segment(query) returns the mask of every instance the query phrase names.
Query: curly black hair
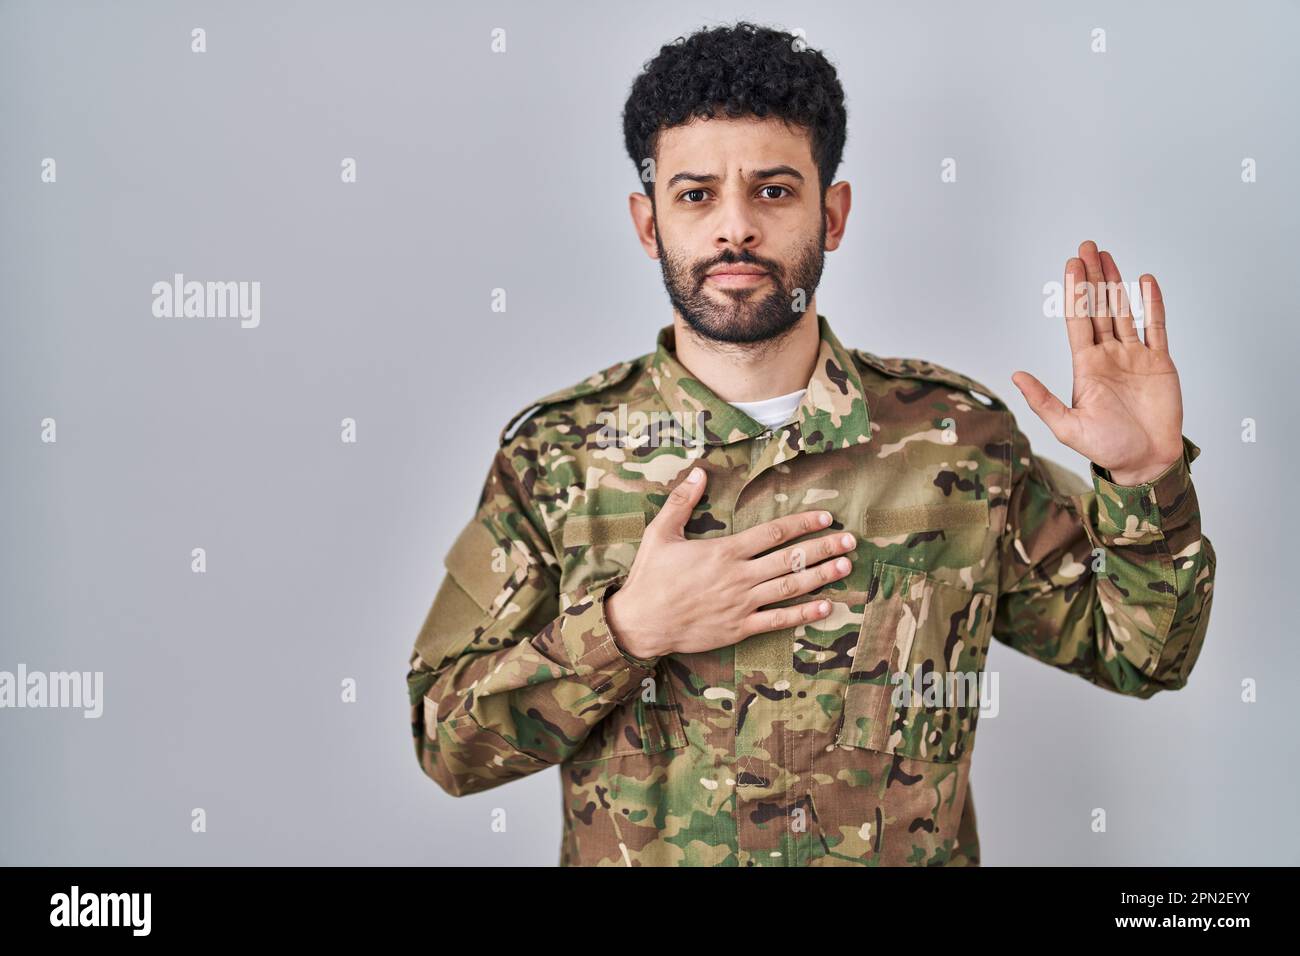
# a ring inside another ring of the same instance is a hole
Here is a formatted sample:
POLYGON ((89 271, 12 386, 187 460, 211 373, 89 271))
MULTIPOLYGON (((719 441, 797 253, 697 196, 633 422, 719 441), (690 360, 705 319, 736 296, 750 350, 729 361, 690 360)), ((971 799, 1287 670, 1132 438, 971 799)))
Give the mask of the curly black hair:
MULTIPOLYGON (((645 159, 657 157, 659 131, 687 123, 694 117, 713 117, 718 109, 730 116, 774 116, 811 132, 811 152, 818 169, 822 198, 840 164, 847 133, 844 93, 835 69, 820 51, 813 50, 793 34, 741 21, 733 25, 702 30, 662 46, 633 83, 623 114, 624 144, 640 175, 645 159)), ((644 189, 653 201, 653 181, 644 181, 644 189)))

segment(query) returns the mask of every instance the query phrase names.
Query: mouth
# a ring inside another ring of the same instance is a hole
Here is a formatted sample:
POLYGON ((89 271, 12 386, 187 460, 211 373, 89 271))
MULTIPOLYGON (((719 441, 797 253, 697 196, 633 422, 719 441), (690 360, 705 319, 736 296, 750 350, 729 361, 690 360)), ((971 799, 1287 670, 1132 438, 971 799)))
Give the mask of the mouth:
POLYGON ((735 267, 725 267, 707 275, 707 281, 717 286, 730 287, 740 287, 756 285, 768 278, 768 272, 746 266, 737 266, 735 267))

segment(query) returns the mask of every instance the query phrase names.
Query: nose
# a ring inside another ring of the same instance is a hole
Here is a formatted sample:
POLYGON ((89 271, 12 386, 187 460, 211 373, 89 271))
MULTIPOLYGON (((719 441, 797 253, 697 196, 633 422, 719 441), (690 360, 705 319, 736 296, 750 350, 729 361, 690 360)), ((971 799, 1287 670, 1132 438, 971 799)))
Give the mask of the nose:
POLYGON ((715 236, 715 244, 719 249, 730 247, 735 251, 751 249, 759 243, 761 236, 756 218, 750 206, 742 195, 732 194, 719 204, 719 219, 715 236))

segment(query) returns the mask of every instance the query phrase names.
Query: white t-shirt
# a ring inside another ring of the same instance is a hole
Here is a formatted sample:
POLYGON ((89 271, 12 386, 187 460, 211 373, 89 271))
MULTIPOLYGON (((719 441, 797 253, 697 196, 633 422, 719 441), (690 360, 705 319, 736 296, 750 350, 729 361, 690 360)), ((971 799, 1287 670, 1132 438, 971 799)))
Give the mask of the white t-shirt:
POLYGON ((752 402, 731 402, 734 406, 769 429, 786 423, 791 420, 807 388, 781 396, 752 402))

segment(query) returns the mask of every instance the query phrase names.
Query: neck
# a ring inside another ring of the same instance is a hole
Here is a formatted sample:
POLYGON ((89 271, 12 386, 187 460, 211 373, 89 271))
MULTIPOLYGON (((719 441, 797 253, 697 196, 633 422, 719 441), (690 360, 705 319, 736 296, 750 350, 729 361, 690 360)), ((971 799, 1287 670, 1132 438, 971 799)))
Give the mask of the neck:
POLYGON ((768 343, 737 344, 716 342, 698 335, 675 311, 675 353, 678 360, 695 378, 726 402, 752 402, 788 394, 807 386, 813 374, 820 343, 815 301, 809 300, 807 309, 799 321, 781 338, 776 347, 766 347, 768 343))

